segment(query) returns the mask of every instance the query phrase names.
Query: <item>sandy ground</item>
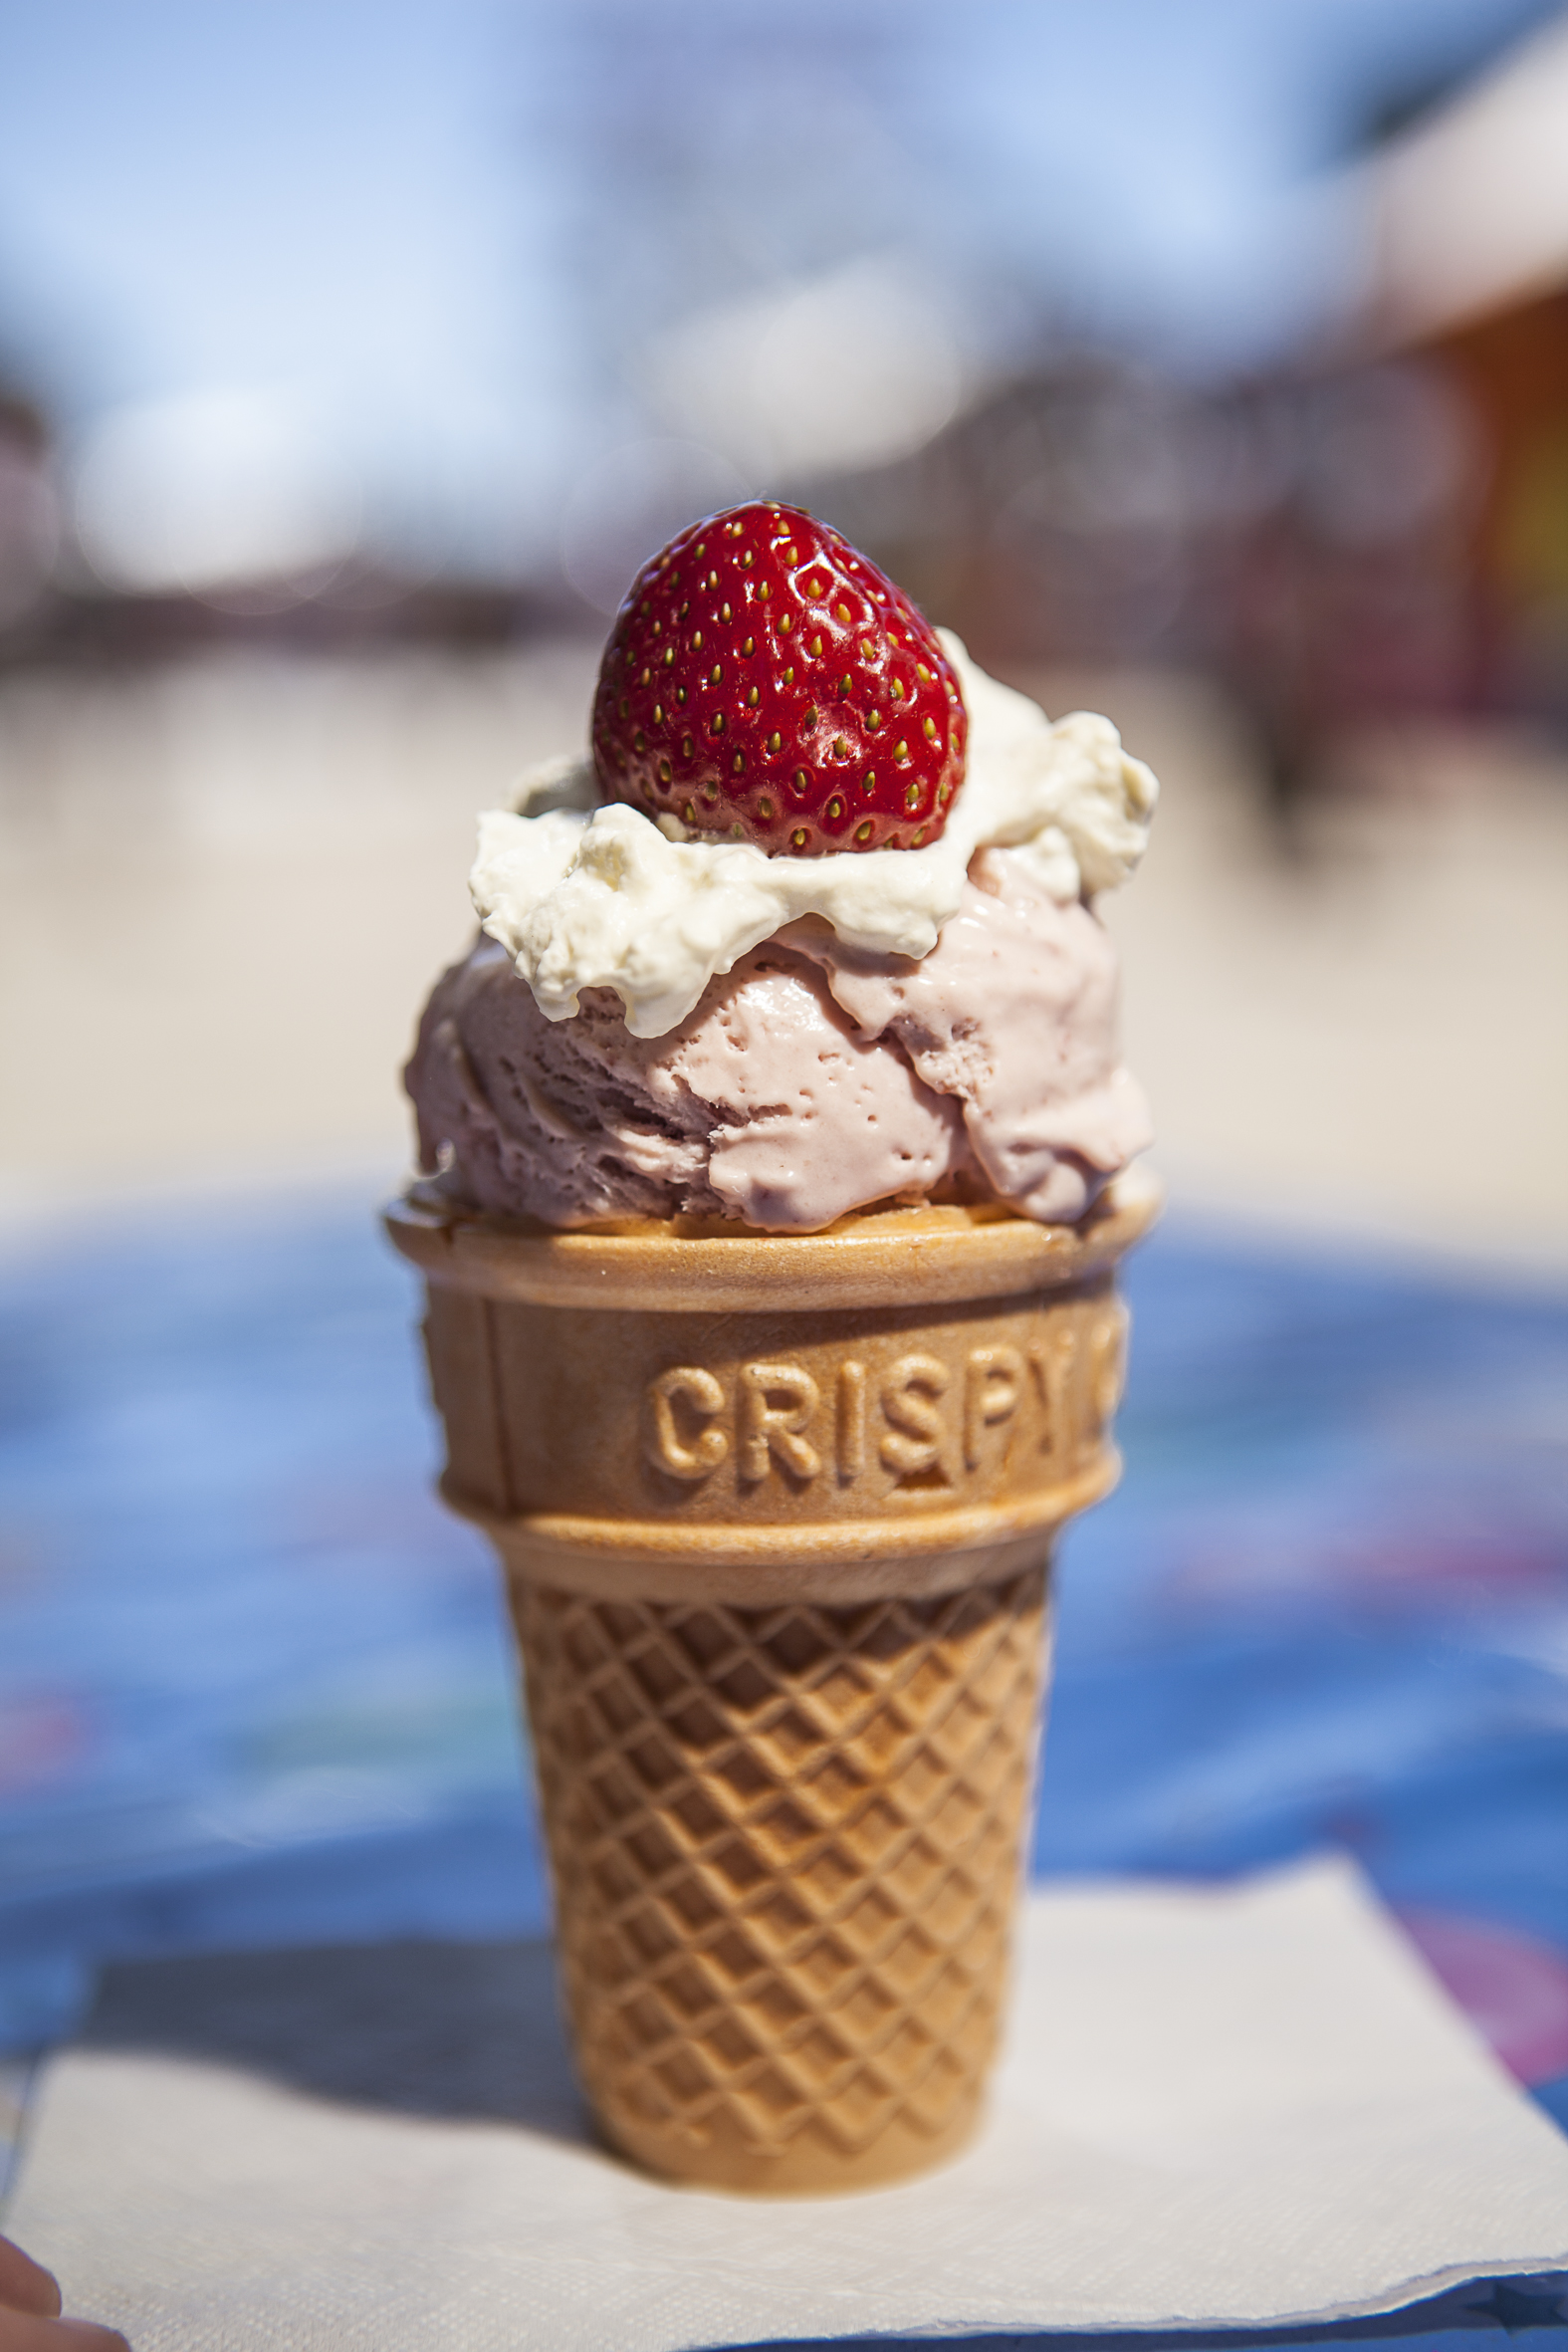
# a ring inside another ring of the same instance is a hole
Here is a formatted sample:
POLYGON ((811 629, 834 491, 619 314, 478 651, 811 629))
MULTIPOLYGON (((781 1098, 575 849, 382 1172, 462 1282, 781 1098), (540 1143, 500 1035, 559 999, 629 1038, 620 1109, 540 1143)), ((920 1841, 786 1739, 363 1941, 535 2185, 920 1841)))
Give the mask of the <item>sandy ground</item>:
MULTIPOLYGON (((466 944, 473 819, 524 765, 579 741, 593 650, 570 646, 467 663, 424 656, 350 664, 227 655, 122 679, 18 677, 0 690, 0 1206, 13 1217, 83 1200, 346 1174, 389 1186, 405 1163, 406 1128, 395 1076, 428 979, 466 944)), ((1568 1273, 1568 760, 1499 736, 1412 735, 1358 747, 1366 793, 1320 806, 1287 854, 1269 834, 1236 728, 1206 688, 1177 676, 1035 681, 1053 711, 1084 701, 1107 708, 1166 783, 1155 847, 1141 877, 1104 909, 1126 954, 1128 1055, 1154 1095, 1167 1177, 1186 1202, 1568 1273)))

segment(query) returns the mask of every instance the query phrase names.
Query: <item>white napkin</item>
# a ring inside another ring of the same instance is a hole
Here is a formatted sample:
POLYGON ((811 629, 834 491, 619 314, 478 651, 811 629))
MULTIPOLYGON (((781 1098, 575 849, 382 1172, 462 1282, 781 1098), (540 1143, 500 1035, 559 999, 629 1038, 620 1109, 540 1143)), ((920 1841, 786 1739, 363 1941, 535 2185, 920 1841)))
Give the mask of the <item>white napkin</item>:
POLYGON ((79 2048, 52 2062, 10 2228, 66 2281, 70 2309, 125 2327, 138 2352, 412 2352, 447 2343, 471 2352, 660 2352, 821 2336, 1164 2327, 1319 2320, 1384 2309, 1470 2277, 1568 2264, 1568 2144, 1501 2072, 1346 1864, 1328 1860, 1219 1890, 1128 1884, 1051 1889, 1028 1903, 1012 2035, 984 2137, 967 2157, 925 2182, 840 2200, 767 2204, 662 2188, 609 2161, 579 2135, 535 1956, 527 2026, 531 2124, 393 2112, 311 2094, 244 2067, 144 2050, 79 2048))

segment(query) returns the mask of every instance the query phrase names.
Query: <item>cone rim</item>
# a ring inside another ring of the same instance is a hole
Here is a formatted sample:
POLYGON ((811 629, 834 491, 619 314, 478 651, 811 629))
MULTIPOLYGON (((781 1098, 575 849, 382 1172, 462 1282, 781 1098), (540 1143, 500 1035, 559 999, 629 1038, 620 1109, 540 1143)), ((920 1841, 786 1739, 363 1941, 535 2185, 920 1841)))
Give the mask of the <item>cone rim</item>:
POLYGON ((705 1313, 786 1305, 792 1310, 879 1306, 917 1298, 933 1303, 1069 1288, 1107 1272, 1152 1226, 1161 1210, 1162 1190, 1151 1172, 1135 1168, 1115 1180, 1081 1224, 1041 1224, 999 1204, 882 1209, 860 1214, 814 1234, 767 1234, 725 1221, 675 1220, 560 1230, 463 1208, 418 1183, 385 1208, 382 1219, 393 1246, 431 1281, 495 1297, 558 1306, 705 1313))

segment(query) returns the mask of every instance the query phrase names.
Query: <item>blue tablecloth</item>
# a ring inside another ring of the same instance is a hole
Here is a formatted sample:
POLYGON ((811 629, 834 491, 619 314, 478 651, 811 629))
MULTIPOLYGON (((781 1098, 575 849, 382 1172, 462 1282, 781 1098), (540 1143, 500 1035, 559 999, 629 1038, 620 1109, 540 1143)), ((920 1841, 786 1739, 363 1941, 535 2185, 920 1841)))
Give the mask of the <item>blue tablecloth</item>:
MULTIPOLYGON (((0 1274, 0 2047, 33 2045, 69 2028, 103 1957, 421 1934, 486 1936, 538 1929, 546 1898, 497 1582, 483 1542, 431 1499, 435 1447, 416 1350, 414 1285, 377 1239, 369 1202, 337 1198, 149 1214, 11 1243, 0 1274)), ((1568 1303, 1438 1272, 1230 1237, 1173 1215, 1130 1269, 1134 1337, 1122 1490, 1063 1544, 1056 1684, 1034 1857, 1040 1872, 1227 1873, 1329 1844, 1352 1848, 1511 2064, 1561 2114, 1568 2096, 1568 1303)), ((1440 2327, 1549 2325, 1553 2289, 1527 2307, 1516 2282, 1496 2305, 1444 2303, 1440 2327)), ((1402 2331, 1363 2322, 1351 2341, 1402 2331)))

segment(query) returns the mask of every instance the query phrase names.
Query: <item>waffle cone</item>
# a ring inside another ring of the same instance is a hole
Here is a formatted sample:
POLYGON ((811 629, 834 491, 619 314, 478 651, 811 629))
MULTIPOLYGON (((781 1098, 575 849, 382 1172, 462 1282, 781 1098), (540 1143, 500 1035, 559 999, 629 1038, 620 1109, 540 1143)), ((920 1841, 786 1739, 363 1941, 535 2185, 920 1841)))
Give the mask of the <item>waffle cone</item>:
POLYGON ((733 2190, 814 2194, 886 2182, 937 2163, 972 2131, 998 2035, 1043 1691, 1049 1554, 1056 1529, 1115 1482, 1108 1426, 1119 1395, 1125 1330, 1112 1268, 1155 1215, 1154 1190, 1126 1180, 1082 1228, 1042 1227, 997 1212, 936 1208, 859 1216, 820 1236, 770 1237, 683 1221, 582 1234, 500 1224, 412 1196, 389 1213, 393 1241, 427 1276, 429 1368, 448 1443, 445 1499, 488 1529, 504 1563, 520 1645, 555 1891, 563 1999, 584 2089, 608 2141, 658 2174, 733 2190))

